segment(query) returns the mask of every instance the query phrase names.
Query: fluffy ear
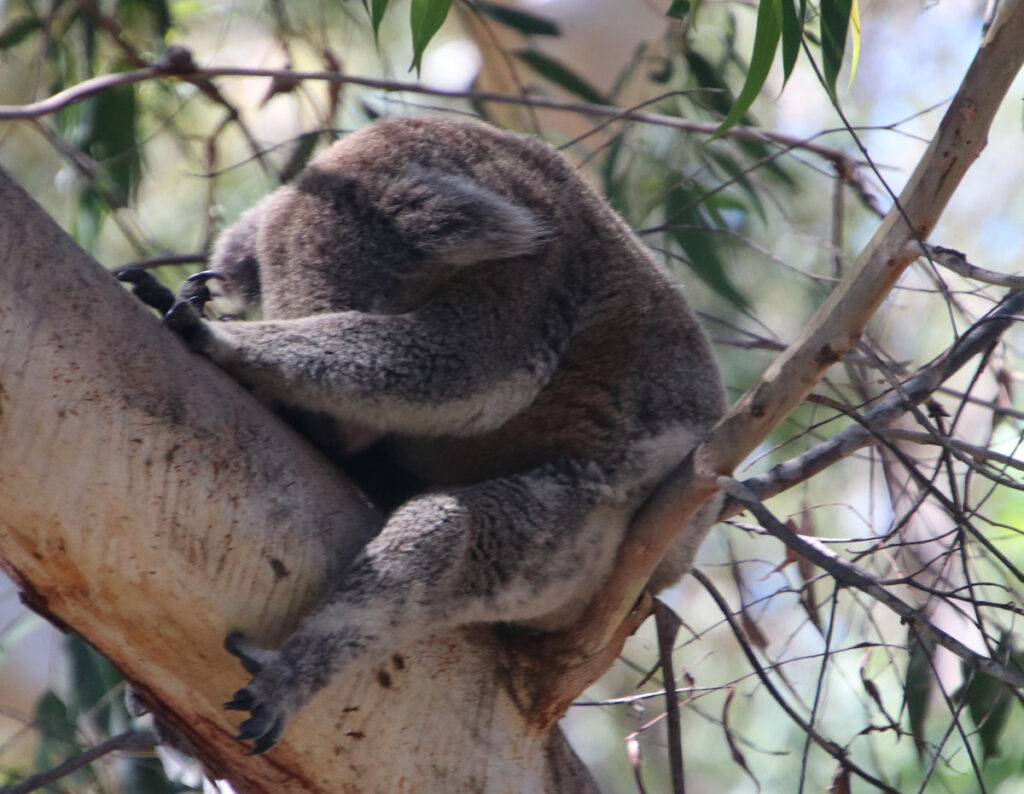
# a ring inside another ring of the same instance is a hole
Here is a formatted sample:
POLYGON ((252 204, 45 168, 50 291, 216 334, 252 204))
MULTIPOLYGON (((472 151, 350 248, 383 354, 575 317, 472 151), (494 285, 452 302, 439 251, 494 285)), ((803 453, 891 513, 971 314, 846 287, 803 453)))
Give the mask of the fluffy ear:
POLYGON ((430 257, 452 265, 463 266, 485 261, 517 257, 536 251, 550 238, 544 223, 530 211, 514 203, 509 199, 465 177, 431 169, 414 168, 394 187, 394 224, 412 246, 430 257))

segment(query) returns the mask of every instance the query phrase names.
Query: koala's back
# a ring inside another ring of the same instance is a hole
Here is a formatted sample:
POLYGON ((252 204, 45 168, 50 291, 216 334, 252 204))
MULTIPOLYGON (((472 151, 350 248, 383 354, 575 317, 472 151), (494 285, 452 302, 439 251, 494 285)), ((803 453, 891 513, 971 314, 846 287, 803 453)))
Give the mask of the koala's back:
MULTIPOLYGON (((532 323, 544 326, 547 356, 553 349, 559 357, 553 373, 530 404, 495 428, 482 417, 476 429, 456 434, 393 433, 384 441, 390 460, 428 484, 470 483, 521 471, 560 458, 594 461, 614 488, 631 489, 659 478, 723 412, 724 397, 707 340, 678 288, 631 231, 561 155, 543 142, 481 124, 433 119, 404 119, 380 122, 353 133, 314 159, 298 181, 270 198, 276 204, 259 230, 259 278, 265 317, 283 319, 348 310, 398 314, 444 304, 452 316, 442 332, 472 338, 475 329, 462 324, 461 306, 488 304, 484 321, 502 325, 532 323), (497 222, 486 201, 440 204, 422 185, 440 174, 484 189, 527 211, 535 227, 524 226, 524 244, 490 248, 481 231, 497 222), (446 256, 453 261, 419 284, 419 274, 446 256)), ((468 394, 466 411, 484 413, 505 399, 500 387, 483 402, 468 394)))

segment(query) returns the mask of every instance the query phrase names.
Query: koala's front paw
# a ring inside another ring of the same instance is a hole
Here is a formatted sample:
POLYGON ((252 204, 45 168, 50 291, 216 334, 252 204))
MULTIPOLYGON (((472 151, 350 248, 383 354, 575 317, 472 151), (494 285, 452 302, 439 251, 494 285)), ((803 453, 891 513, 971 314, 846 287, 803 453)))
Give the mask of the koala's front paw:
POLYGON ((159 311, 162 315, 168 313, 175 301, 174 293, 160 282, 149 272, 141 268, 129 268, 115 272, 117 280, 131 285, 133 294, 145 304, 159 311))
POLYGON ((194 352, 202 352, 203 341, 207 333, 202 316, 205 305, 213 298, 206 283, 211 279, 223 279, 222 275, 214 271, 202 271, 188 277, 179 289, 176 301, 164 315, 163 324, 179 335, 194 352))
POLYGON ((211 300, 212 296, 207 284, 209 280, 214 279, 224 281, 225 277, 217 271, 208 270, 195 273, 189 276, 178 290, 177 297, 178 302, 188 303, 198 314, 202 314, 205 304, 211 300))
POLYGON ((244 668, 254 676, 248 685, 235 693, 232 699, 224 704, 225 709, 251 712, 251 716, 242 722, 236 740, 255 740, 249 754, 261 754, 272 748, 280 740, 288 721, 295 708, 293 702, 297 693, 295 674, 279 652, 256 647, 247 642, 238 632, 233 632, 225 639, 225 649, 240 659, 244 668))

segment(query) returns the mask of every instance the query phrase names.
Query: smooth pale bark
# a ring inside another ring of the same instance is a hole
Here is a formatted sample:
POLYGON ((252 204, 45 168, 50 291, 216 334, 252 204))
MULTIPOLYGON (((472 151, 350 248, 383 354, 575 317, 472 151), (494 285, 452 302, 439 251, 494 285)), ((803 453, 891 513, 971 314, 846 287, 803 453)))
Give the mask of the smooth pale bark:
POLYGON ((245 757, 246 746, 232 740, 240 717, 220 707, 248 678, 221 644, 232 628, 271 644, 317 599, 337 571, 379 525, 379 519, 339 474, 235 383, 185 347, 83 251, 0 169, 0 560, 34 607, 77 631, 120 668, 171 726, 182 733, 214 775, 229 778, 239 792, 419 792, 587 791, 591 779, 557 731, 528 718, 513 694, 528 684, 509 665, 505 644, 484 628, 441 635, 367 665, 329 687, 290 725, 283 743, 266 756, 245 757))

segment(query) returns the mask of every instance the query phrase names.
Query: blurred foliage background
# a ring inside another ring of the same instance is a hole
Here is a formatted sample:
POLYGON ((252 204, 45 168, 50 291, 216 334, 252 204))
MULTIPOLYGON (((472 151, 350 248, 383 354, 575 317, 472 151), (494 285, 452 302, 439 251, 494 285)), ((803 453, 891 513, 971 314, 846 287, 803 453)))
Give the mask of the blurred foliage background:
MULTIPOLYGON (((51 114, 0 122, 0 162, 106 267, 143 263, 173 285, 198 268, 217 233, 334 139, 383 115, 467 114, 542 136, 571 157, 681 281, 712 332, 731 398, 741 394, 800 329, 868 239, 922 152, 980 39, 985 8, 970 0, 931 3, 666 0, 557 0, 514 3, 356 0, 194 2, 190 0, 12 0, 0 4, 0 105, 24 105, 94 78, 168 62, 184 46, 198 67, 280 70, 277 76, 160 77, 106 90, 51 114), (772 134, 712 133, 723 119, 772 134), (287 70, 340 74, 335 83, 289 74, 287 70), (769 8, 780 14, 769 52, 769 8)), ((727 599, 742 631, 733 631, 707 590, 690 577, 663 597, 684 621, 674 657, 681 697, 685 774, 691 792, 872 791, 810 740, 757 678, 739 644, 752 649, 782 697, 860 765, 900 792, 1024 791, 1024 713, 1019 696, 922 642, 884 608, 838 586, 741 517, 717 528, 703 548, 699 566, 727 599)), ((908 483, 907 475, 884 449, 864 449, 770 502, 774 511, 886 579, 916 579, 900 593, 966 644, 1017 667, 1024 642, 1016 625, 1024 555, 1021 469, 1020 330, 1018 326, 982 361, 968 367, 937 396, 950 436, 992 453, 1003 482, 921 444, 912 419, 892 441, 972 520, 971 532, 908 483)), ((116 672, 74 636, 59 639, 40 619, 22 612, 10 585, 0 593, 0 783, 14 781, 132 727, 116 672)), ((759 473, 849 426, 853 412, 945 349, 1006 291, 920 262, 872 320, 863 349, 832 370, 811 400, 776 430, 738 476, 759 473)), ((668 789, 666 742, 653 630, 648 624, 564 722, 573 744, 608 792, 668 789)), ((1005 273, 1021 272, 1024 156, 1019 80, 982 155, 930 242, 962 250, 975 265, 1005 273)), ((213 786, 183 757, 161 750, 160 758, 111 755, 50 787, 67 792, 166 792, 213 786)))

